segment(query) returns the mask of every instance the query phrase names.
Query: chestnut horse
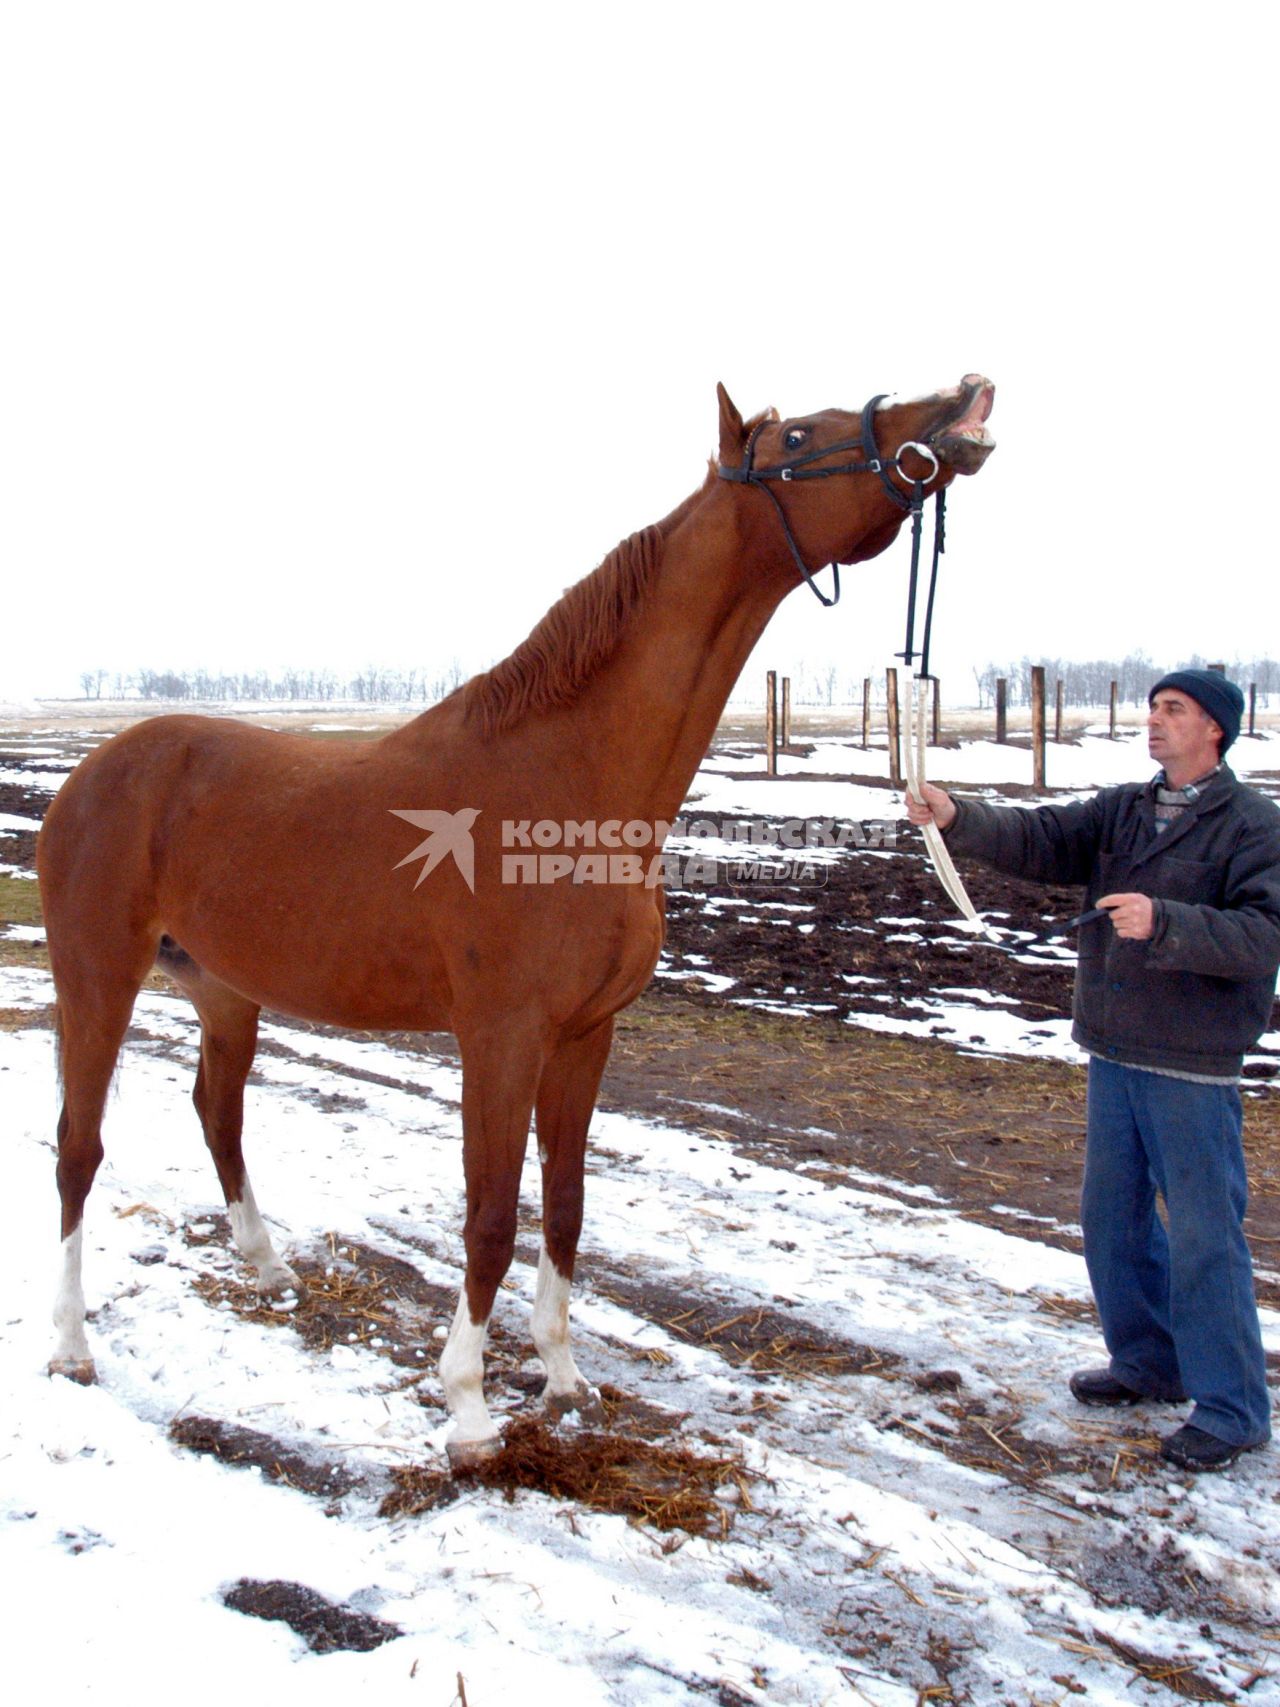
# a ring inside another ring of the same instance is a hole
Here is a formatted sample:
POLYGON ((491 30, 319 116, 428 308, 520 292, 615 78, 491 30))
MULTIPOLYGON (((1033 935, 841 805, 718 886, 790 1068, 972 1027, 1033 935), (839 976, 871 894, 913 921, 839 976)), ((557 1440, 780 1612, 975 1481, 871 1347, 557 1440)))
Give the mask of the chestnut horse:
POLYGON ((662 886, 636 880, 680 807, 738 674, 780 600, 802 580, 793 545, 809 567, 862 561, 886 549, 905 519, 899 496, 917 479, 943 483, 983 462, 993 387, 971 374, 957 388, 864 411, 879 446, 903 448, 878 477, 859 469, 861 417, 838 409, 781 421, 773 410, 746 423, 720 387, 720 468, 665 520, 634 535, 565 595, 512 655, 400 729, 369 743, 336 743, 199 716, 164 716, 134 726, 86 757, 54 800, 39 840, 38 866, 56 995, 63 1097, 57 1140, 63 1259, 51 1372, 93 1381, 81 1277, 82 1212, 100 1159, 103 1106, 138 989, 158 958, 193 1001, 202 1030, 194 1100, 228 1206, 235 1241, 267 1291, 300 1284, 271 1243, 241 1158, 243 1090, 254 1057, 260 1008, 348 1028, 454 1032, 461 1046, 466 1278, 440 1364, 456 1464, 496 1450, 497 1432, 482 1395, 483 1350, 493 1299, 513 1255, 522 1164, 533 1115, 542 1169, 543 1227, 531 1333, 547 1374, 543 1398, 552 1415, 599 1410, 569 1351, 568 1300, 582 1218, 585 1146, 614 1018, 649 982, 664 938, 662 886), (581 881, 518 859, 533 823, 585 825, 652 826, 629 873, 609 865, 610 881, 581 881), (814 471, 761 495, 740 477, 750 460, 771 479, 790 458, 814 471))

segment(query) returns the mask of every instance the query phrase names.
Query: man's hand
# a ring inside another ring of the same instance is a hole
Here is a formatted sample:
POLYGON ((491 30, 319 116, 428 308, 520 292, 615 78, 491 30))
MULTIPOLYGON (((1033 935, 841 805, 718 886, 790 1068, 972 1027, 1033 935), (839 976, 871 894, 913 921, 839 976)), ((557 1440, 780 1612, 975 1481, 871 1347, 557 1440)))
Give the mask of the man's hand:
POLYGON ((1150 939, 1154 930, 1154 908, 1152 898, 1141 893, 1116 893, 1100 897, 1096 905, 1107 910, 1117 935, 1123 938, 1138 940, 1150 939))
POLYGON ((944 832, 957 817, 957 805, 945 791, 925 782, 920 786, 924 799, 923 803, 917 802, 908 791, 906 799, 907 813, 911 823, 920 826, 933 822, 944 832))

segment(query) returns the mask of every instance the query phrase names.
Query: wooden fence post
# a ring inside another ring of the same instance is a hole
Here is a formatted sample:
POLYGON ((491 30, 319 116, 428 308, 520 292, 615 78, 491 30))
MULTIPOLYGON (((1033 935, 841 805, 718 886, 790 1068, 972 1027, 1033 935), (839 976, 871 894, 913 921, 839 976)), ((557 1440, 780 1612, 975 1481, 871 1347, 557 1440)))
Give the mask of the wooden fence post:
POLYGON ((870 722, 871 686, 871 678, 864 678, 863 687, 862 718, 862 731, 861 746, 864 751, 869 747, 870 722))
POLYGON ((1033 763, 1033 785, 1038 791, 1046 787, 1046 730, 1045 671, 1043 666, 1033 666, 1031 670, 1031 724, 1033 763))
POLYGON ((766 682, 766 774, 771 777, 777 776, 777 676, 775 671, 768 671, 766 682))
POLYGON ((1062 743, 1063 713, 1063 680, 1059 677, 1056 682, 1055 709, 1055 743, 1062 743))
POLYGON ((789 676, 783 676, 782 682, 781 735, 781 746, 783 750, 789 751, 791 746, 791 681, 789 676))
POLYGON ((937 746, 940 741, 940 680, 934 676, 932 684, 932 721, 931 744, 937 746))
POLYGON ((1113 680, 1110 684, 1109 739, 1116 740, 1117 734, 1118 683, 1113 680))
POLYGON ((996 728, 995 739, 998 744, 1005 744, 1007 732, 1007 680, 1003 678, 996 678, 996 728))
POLYGON ((889 772, 891 787, 900 790, 903 786, 899 734, 898 675, 895 667, 889 667, 886 671, 889 772))
POLYGON ((1256 699, 1257 693, 1256 682, 1252 682, 1249 689, 1249 709, 1248 733, 1251 738, 1256 735, 1256 699))

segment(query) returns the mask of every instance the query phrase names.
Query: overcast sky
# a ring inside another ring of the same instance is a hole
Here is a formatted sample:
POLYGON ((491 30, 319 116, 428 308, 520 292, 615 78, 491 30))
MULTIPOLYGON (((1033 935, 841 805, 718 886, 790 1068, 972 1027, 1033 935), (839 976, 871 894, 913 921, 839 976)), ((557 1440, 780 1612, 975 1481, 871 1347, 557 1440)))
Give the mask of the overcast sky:
MULTIPOLYGON (((1029 655, 1275 654, 1275 10, 1256 5, 827 3, 529 4, 71 4, 0 1, 0 560, 5 585, 0 697, 75 691, 81 669, 407 666, 484 666, 512 648, 561 589, 700 484, 715 438, 715 382, 722 378, 745 413, 772 403, 788 414, 947 385, 974 369, 996 381, 995 456, 954 491, 934 658, 957 699, 977 662, 1029 655)), ((782 670, 834 661, 850 678, 880 667, 901 644, 906 542, 854 572, 834 613, 800 590, 785 603, 761 650, 782 670)))

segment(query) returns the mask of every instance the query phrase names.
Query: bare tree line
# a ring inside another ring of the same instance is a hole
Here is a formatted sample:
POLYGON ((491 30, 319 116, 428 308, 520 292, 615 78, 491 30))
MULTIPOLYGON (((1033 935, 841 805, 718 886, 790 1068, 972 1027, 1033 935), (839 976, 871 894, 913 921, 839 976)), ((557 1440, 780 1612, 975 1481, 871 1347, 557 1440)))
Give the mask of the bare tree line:
MULTIPOLYGON (((443 670, 400 670, 371 665, 350 677, 331 670, 287 669, 277 674, 264 671, 225 672, 140 669, 131 674, 97 669, 80 671, 79 681, 85 699, 139 697, 148 700, 241 703, 264 702, 353 702, 367 704, 431 704, 445 697, 465 681, 467 673, 456 658, 443 670)), ((1120 703, 1144 706, 1149 688, 1170 668, 1204 667, 1206 661, 1197 654, 1174 665, 1156 664, 1141 651, 1117 660, 1022 659, 1004 664, 992 662, 973 670, 980 709, 994 704, 996 679, 1005 678, 1009 706, 1030 704, 1032 667, 1043 664, 1048 685, 1062 679, 1064 703, 1070 707, 1090 707, 1108 704, 1112 680, 1117 683, 1120 703)), ((861 702, 864 676, 849 674, 847 666, 829 663, 797 667, 792 676, 793 703, 827 707, 861 702)), ((1226 674, 1246 692, 1255 683, 1261 705, 1268 706, 1270 695, 1280 694, 1280 664, 1272 658, 1228 664, 1226 674)), ((871 675, 873 699, 879 704, 885 691, 882 671, 871 675)))
MULTIPOLYGON (((1206 668, 1206 660, 1198 654, 1174 663, 1156 663, 1141 651, 1120 659, 1077 660, 1027 657, 1008 663, 989 663, 973 670, 980 710, 994 705, 996 679, 1005 678, 1008 705, 1030 705, 1032 668, 1042 664, 1051 696, 1056 681, 1062 679, 1064 704, 1069 707, 1095 707, 1109 704, 1111 683, 1117 682, 1119 703, 1145 706, 1150 687, 1173 668, 1206 668)), ((850 676, 847 669, 830 663, 818 666, 801 666, 792 673, 792 699, 795 704, 829 706, 859 703, 863 692, 863 675, 850 676)), ((1247 693, 1251 684, 1256 684, 1260 705, 1269 705, 1268 695, 1280 694, 1280 661, 1266 658, 1228 664, 1225 673, 1247 693)), ((882 703, 886 690, 883 670, 870 674, 873 703, 882 703)))
POLYGON ((276 674, 264 671, 217 673, 199 669, 192 671, 141 669, 129 675, 100 669, 81 671, 79 681, 86 699, 141 697, 148 700, 244 703, 271 701, 357 702, 371 704, 432 703, 447 696, 466 679, 461 664, 455 659, 443 671, 433 675, 424 670, 398 671, 372 664, 353 676, 344 677, 331 670, 288 669, 276 674))
MULTIPOLYGON (((1062 681, 1064 705, 1075 707, 1094 707, 1108 704, 1112 681, 1117 684, 1119 703, 1145 706, 1151 686, 1171 669, 1207 668, 1206 660, 1197 653, 1174 664, 1157 664, 1140 651, 1119 660, 1102 659, 1085 661, 1027 657, 1005 664, 990 663, 974 669, 979 708, 994 704, 996 680, 1003 678, 1007 684, 1007 702, 1011 705, 1030 705, 1031 673, 1034 666, 1043 665, 1050 694, 1057 679, 1062 681)), ((1272 658, 1226 664, 1226 675, 1247 694, 1250 684, 1256 684, 1260 702, 1266 706, 1269 694, 1280 693, 1280 664, 1272 658)))

